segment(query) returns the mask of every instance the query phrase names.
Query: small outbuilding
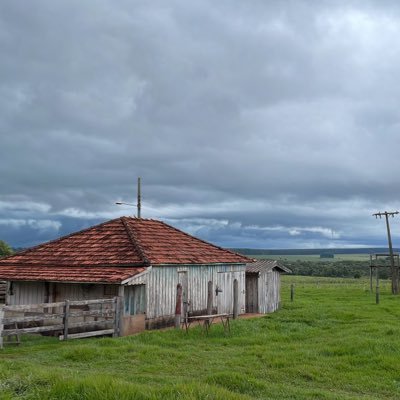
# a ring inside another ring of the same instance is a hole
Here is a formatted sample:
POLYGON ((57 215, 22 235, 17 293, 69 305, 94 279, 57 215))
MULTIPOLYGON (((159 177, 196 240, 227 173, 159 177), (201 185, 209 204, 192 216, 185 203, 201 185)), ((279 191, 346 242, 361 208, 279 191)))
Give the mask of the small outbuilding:
POLYGON ((281 287, 280 276, 283 273, 291 273, 290 269, 282 265, 279 261, 263 259, 261 260, 256 260, 255 262, 247 264, 246 269, 246 313, 268 313, 276 311, 280 306, 280 285, 281 287))
POLYGON ((206 314, 209 291, 208 287, 212 285, 212 309, 214 313, 233 313, 234 303, 238 314, 245 313, 245 275, 246 265, 251 259, 196 238, 158 220, 125 217, 121 217, 32 248, 0 260, 0 279, 7 281, 6 303, 10 305, 41 304, 69 300, 86 300, 108 298, 120 296, 124 301, 123 334, 129 334, 147 328, 154 328, 173 324, 176 304, 177 285, 182 284, 183 309, 194 315, 206 314), (233 292, 238 293, 237 303, 233 298, 233 292))

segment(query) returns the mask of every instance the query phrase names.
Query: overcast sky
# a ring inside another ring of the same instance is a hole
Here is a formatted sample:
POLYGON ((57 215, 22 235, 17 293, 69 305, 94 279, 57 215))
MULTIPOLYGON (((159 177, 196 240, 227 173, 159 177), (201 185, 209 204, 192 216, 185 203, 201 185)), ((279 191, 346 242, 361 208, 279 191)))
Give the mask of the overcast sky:
MULTIPOLYGON (((278 248, 338 247, 386 245, 385 221, 371 217, 372 212, 400 209, 400 81, 400 7, 396 1, 227 1, 37 0, 30 2, 4 0, 0 1, 0 238, 17 247, 34 245, 118 216, 135 214, 135 208, 114 205, 119 200, 135 203, 137 175, 142 177, 143 217, 160 219, 204 239, 226 247, 278 248)), ((392 220, 393 244, 400 247, 400 216, 392 220)))

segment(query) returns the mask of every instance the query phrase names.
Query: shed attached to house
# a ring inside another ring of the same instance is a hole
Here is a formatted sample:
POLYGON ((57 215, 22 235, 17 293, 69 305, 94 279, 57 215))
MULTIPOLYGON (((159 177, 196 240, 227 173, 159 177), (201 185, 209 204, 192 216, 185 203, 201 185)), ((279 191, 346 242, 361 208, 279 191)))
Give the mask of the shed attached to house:
POLYGON ((291 270, 277 261, 271 260, 258 260, 252 263, 246 265, 246 313, 267 313, 276 311, 280 306, 280 275, 283 273, 291 273, 291 270))
POLYGON ((35 247, 0 260, 0 279, 6 280, 8 285, 6 302, 12 305, 62 301, 67 300, 85 300, 121 296, 124 300, 124 322, 123 333, 128 334, 143 329, 173 324, 176 302, 176 290, 178 283, 182 284, 184 307, 192 314, 202 314, 206 312, 209 280, 213 286, 212 308, 215 313, 233 313, 233 285, 237 282, 239 290, 238 314, 245 313, 245 271, 248 258, 198 239, 160 221, 127 217, 121 217, 35 247))

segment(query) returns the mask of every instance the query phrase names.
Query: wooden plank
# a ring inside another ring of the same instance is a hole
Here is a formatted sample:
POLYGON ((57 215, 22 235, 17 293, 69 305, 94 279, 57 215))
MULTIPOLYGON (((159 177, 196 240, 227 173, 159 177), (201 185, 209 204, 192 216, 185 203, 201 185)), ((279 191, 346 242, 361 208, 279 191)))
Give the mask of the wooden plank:
POLYGON ((201 315, 198 316, 188 317, 189 320, 201 320, 211 318, 223 317, 227 317, 231 315, 232 314, 225 313, 221 313, 219 314, 201 315))
MULTIPOLYGON (((7 317, 3 319, 5 325, 14 323, 29 322, 34 322, 48 320, 60 319, 64 317, 64 313, 45 314, 18 317, 7 317)), ((77 317, 91 316, 94 317, 112 317, 114 314, 114 310, 104 310, 102 311, 90 311, 70 312, 69 315, 70 318, 77 317)))
POLYGON ((3 307, 5 312, 6 311, 21 311, 34 310, 38 308, 43 308, 60 307, 64 306, 64 302, 57 302, 53 303, 41 303, 37 304, 17 305, 8 305, 3 307))
POLYGON ((30 322, 48 320, 58 319, 63 318, 63 314, 42 314, 40 315, 36 315, 21 317, 8 317, 4 318, 4 325, 16 323, 26 322, 30 322))
MULTIPOLYGON (((10 305, 4 306, 4 311, 20 311, 33 310, 39 308, 43 308, 60 307, 64 306, 65 302, 56 302, 52 303, 40 303, 36 304, 18 305, 10 305)), ((70 301, 70 306, 81 305, 101 304, 110 303, 110 305, 113 301, 112 297, 111 299, 99 299, 95 300, 75 301, 70 301)))
POLYGON ((97 310, 90 311, 72 312, 71 311, 69 315, 72 319, 72 317, 81 317, 85 316, 100 317, 111 317, 113 316, 115 312, 113 309, 108 309, 110 310, 95 311, 97 310))
POLYGON ((113 303, 114 311, 114 316, 113 327, 114 331, 113 333, 113 337, 119 336, 119 331, 121 315, 121 309, 120 311, 121 305, 120 306, 121 298, 117 296, 117 297, 114 298, 114 305, 113 303))
POLYGON ((239 313, 238 306, 239 296, 238 281, 237 279, 234 279, 233 284, 233 317, 235 320, 238 316, 238 311, 239 313))
POLYGON ((76 301, 70 301, 70 306, 81 305, 101 304, 110 303, 110 304, 114 301, 113 298, 110 298, 106 299, 98 299, 94 300, 76 301))
POLYGON ((100 320, 96 321, 89 321, 73 323, 69 323, 69 328, 77 328, 91 326, 95 325, 108 324, 113 324, 113 321, 111 320, 100 320))
MULTIPOLYGON (((98 336, 109 335, 114 333, 114 329, 105 329, 107 330, 102 330, 96 331, 86 332, 74 334, 70 334, 68 335, 68 339, 74 339, 91 337, 98 336)), ((64 340, 64 336, 62 334, 59 338, 60 340, 64 340)))
POLYGON ((2 337, 7 336, 20 334, 29 333, 37 333, 41 332, 59 330, 63 330, 64 326, 63 324, 58 324, 60 325, 53 325, 38 327, 27 328, 13 329, 4 329, 2 333, 2 337))
POLYGON ((207 288, 207 313, 209 316, 212 312, 213 304, 213 283, 212 281, 208 281, 207 288))
MULTIPOLYGON (((60 330, 64 331, 64 324, 58 324, 56 325, 49 325, 38 327, 27 328, 13 329, 4 329, 2 335, 5 336, 20 334, 29 333, 36 333, 49 331, 60 330)), ((103 320, 101 321, 90 321, 74 323, 69 323, 68 326, 69 329, 74 328, 86 327, 95 325, 108 324, 114 323, 110 320, 103 320)))
POLYGON ((69 314, 70 304, 69 300, 67 300, 65 301, 64 312, 64 316, 63 320, 64 328, 64 339, 67 340, 68 338, 68 333, 69 325, 68 327, 69 318, 69 314))

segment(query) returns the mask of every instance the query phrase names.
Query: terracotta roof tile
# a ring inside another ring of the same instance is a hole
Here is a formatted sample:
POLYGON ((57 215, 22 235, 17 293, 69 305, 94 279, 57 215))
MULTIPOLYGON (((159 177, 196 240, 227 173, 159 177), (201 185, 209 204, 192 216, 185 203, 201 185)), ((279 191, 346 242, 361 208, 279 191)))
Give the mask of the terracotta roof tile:
POLYGON ((6 265, 0 265, 0 274, 2 279, 9 280, 38 281, 63 282, 98 283, 119 283, 126 279, 145 271, 145 268, 138 267, 134 268, 108 267, 70 267, 66 268, 43 266, 28 266, 6 265))
MULTIPOLYGON (((0 278, 10 279, 9 271, 11 266, 16 266, 14 279, 19 279, 20 274, 34 274, 43 271, 43 275, 51 274, 52 268, 67 280, 70 273, 74 279, 78 279, 77 275, 73 275, 74 267, 90 267, 94 277, 100 268, 119 267, 144 267, 149 265, 166 264, 203 264, 226 263, 245 263, 250 261, 248 258, 198 239, 160 221, 148 219, 141 219, 129 217, 121 217, 32 248, 0 260, 0 278), (42 269, 51 266, 49 270, 42 269)), ((89 269, 76 269, 76 272, 89 273, 89 269)))

